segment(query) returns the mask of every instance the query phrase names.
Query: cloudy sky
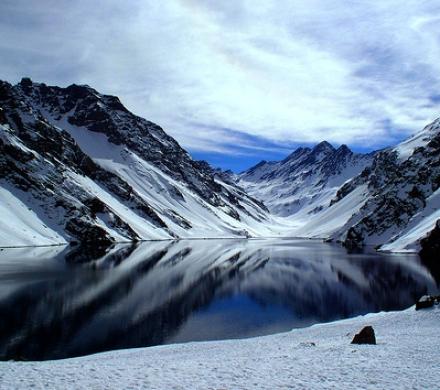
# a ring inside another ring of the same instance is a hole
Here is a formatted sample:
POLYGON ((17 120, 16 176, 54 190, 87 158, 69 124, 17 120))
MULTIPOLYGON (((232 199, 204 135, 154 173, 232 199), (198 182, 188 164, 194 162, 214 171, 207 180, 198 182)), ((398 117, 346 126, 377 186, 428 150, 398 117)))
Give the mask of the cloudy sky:
POLYGON ((93 0, 0 0, 0 78, 15 83, 26 75, 37 81, 64 86, 74 83, 88 84, 104 93, 118 95, 126 106, 137 114, 156 122, 198 158, 208 159, 213 164, 240 170, 262 159, 280 159, 298 145, 312 144, 325 139, 335 144, 345 143, 357 150, 368 150, 390 145, 416 131, 440 115, 440 2, 417 0, 167 0, 93 0))

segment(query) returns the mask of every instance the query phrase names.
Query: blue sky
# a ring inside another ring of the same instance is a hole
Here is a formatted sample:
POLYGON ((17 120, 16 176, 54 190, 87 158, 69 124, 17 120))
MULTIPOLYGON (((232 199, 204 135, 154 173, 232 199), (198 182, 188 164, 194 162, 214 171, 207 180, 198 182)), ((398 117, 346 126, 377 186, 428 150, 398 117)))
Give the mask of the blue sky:
POLYGON ((206 159, 214 165, 241 170, 263 159, 281 159, 298 145, 311 145, 325 139, 337 145, 345 143, 356 150, 370 150, 393 144, 418 130, 440 115, 440 2, 413 0, 356 1, 352 0, 170 0, 164 1, 142 0, 76 0, 1 0, 0 5, 0 78, 16 83, 24 75, 38 81, 64 86, 74 83, 88 84, 104 93, 118 95, 126 106, 139 115, 158 123, 196 157, 206 159))

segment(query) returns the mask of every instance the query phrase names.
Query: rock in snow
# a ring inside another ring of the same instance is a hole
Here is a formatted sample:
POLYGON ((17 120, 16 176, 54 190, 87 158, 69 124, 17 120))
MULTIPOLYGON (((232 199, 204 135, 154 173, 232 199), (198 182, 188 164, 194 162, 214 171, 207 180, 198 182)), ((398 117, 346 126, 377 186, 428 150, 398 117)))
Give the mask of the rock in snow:
POLYGON ((374 330, 372 326, 365 326, 360 332, 355 335, 351 343, 354 344, 371 344, 375 345, 376 343, 376 339, 374 330))
POLYGON ((421 297, 416 304, 415 309, 416 310, 424 309, 428 308, 433 307, 435 303, 439 303, 440 299, 440 297, 434 297, 429 295, 425 295, 421 297))

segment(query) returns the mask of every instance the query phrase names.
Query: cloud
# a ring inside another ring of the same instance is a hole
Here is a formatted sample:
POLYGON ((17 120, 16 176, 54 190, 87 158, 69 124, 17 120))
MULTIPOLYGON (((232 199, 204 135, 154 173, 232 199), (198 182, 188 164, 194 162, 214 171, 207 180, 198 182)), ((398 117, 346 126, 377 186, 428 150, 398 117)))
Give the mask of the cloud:
POLYGON ((243 154, 282 151, 294 144, 314 143, 326 139, 332 142, 374 148, 390 144, 418 130, 439 114, 440 72, 440 32, 438 28, 440 4, 419 0, 371 2, 323 0, 261 1, 242 0, 222 2, 212 0, 128 1, 50 1, 4 0, 0 5, 0 76, 16 82, 24 75, 52 84, 88 83, 103 92, 118 95, 125 104, 136 113, 160 124, 184 146, 191 150, 243 154))

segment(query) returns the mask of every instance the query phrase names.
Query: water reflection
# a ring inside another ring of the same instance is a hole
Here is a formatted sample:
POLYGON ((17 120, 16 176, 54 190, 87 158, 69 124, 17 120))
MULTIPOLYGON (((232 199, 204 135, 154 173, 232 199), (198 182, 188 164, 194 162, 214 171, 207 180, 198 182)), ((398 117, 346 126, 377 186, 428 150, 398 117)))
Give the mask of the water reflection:
POLYGON ((437 284, 427 268, 413 255, 347 254, 340 246, 302 240, 207 240, 203 241, 158 242, 115 247, 100 257, 92 259, 91 254, 80 250, 60 247, 54 248, 13 249, 0 251, 0 359, 42 360, 77 356, 112 349, 146 346, 182 341, 242 337, 265 334, 375 311, 408 308, 422 293, 437 291, 437 284))

